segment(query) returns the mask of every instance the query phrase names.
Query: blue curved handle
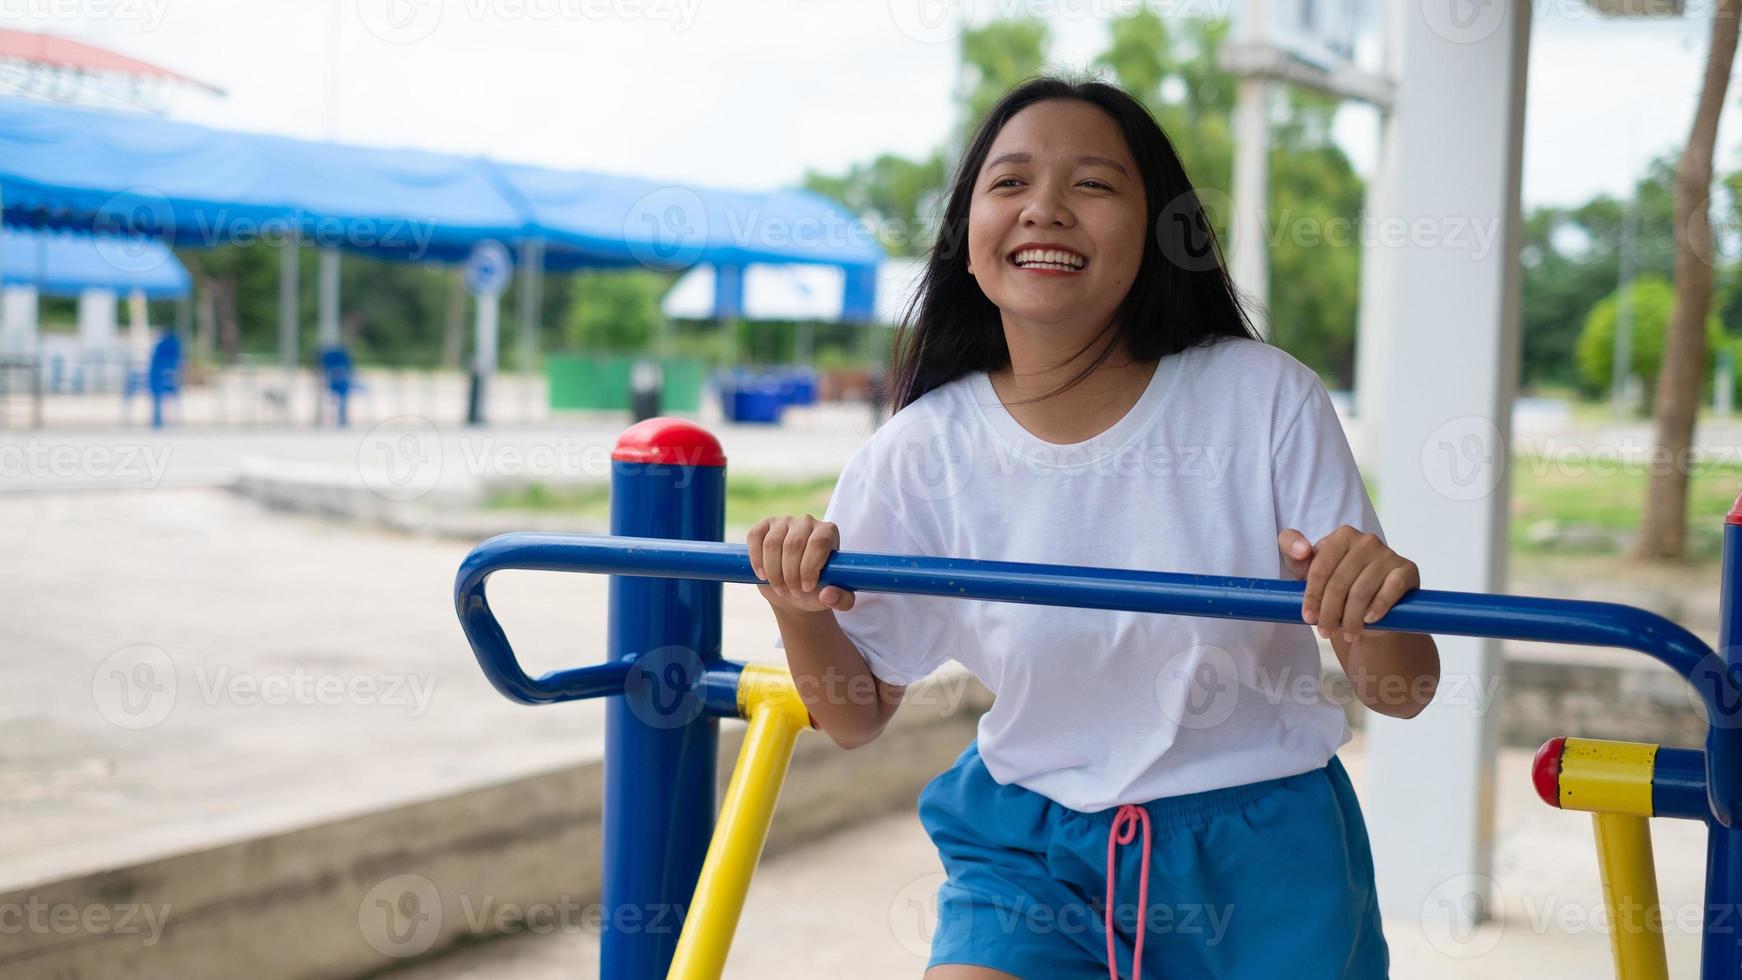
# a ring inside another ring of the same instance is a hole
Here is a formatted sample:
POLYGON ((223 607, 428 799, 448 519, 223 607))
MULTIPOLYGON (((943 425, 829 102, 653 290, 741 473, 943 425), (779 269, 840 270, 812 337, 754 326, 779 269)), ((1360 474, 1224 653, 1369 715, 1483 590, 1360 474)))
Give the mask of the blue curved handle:
POLYGON ((590 571, 577 565, 573 549, 551 546, 534 535, 506 534, 489 539, 472 550, 461 564, 455 582, 455 606, 464 632, 485 675, 493 687, 509 699, 526 704, 542 704, 600 697, 623 692, 630 662, 626 660, 555 671, 533 678, 524 672, 500 624, 487 601, 484 584, 493 572, 509 569, 557 571, 590 571))
MULTIPOLYGON (((1742 691, 1722 660, 1697 636, 1661 616, 1633 607, 1610 603, 1417 589, 1395 605, 1369 629, 1611 646, 1641 651, 1667 665, 1692 684, 1705 705, 1710 725, 1706 747, 1707 792, 1714 818, 1728 828, 1742 805, 1742 691)), ((1304 582, 939 557, 835 552, 824 567, 818 584, 868 591, 1299 624, 1304 582)), ((483 582, 492 571, 511 568, 757 583, 745 545, 663 539, 530 532, 500 535, 479 545, 462 564, 456 584, 456 605, 471 645, 492 684, 510 698, 534 704, 621 692, 623 664, 553 672, 533 681, 521 671, 507 640, 484 599, 483 582)))

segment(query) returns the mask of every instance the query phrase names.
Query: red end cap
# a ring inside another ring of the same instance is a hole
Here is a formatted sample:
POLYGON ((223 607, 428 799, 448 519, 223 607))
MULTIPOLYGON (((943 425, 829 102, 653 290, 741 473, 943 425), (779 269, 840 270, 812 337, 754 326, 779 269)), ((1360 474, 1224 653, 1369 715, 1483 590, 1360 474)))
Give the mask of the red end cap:
POLYGON ((1559 808, 1559 780, 1566 737, 1558 737, 1545 742, 1539 749, 1534 758, 1532 769, 1532 780, 1539 797, 1547 804, 1559 808))
POLYGON ((1726 517, 1725 521, 1726 525, 1742 525, 1742 495, 1739 495, 1726 517))
POLYGON ((677 418, 654 417, 635 424, 621 434, 611 456, 614 461, 692 466, 725 466, 726 459, 716 437, 692 421, 677 418))

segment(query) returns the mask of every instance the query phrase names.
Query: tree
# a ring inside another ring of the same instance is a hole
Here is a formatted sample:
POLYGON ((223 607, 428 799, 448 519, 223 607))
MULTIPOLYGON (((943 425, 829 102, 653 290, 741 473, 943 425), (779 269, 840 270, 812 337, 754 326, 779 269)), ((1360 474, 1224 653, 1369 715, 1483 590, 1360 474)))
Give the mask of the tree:
POLYGON ((1045 22, 1034 18, 993 20, 980 27, 966 30, 960 40, 961 70, 957 99, 963 113, 952 157, 956 157, 992 106, 1011 88, 1043 70, 1050 41, 1050 32, 1045 22))
MULTIPOLYGON (((1667 328, 1672 316, 1675 302, 1675 289, 1665 277, 1647 273, 1635 279, 1629 288, 1632 311, 1631 355, 1629 369, 1647 383, 1647 403, 1651 400, 1662 360, 1667 328)), ((1577 341, 1575 356, 1579 378, 1588 392, 1601 394, 1611 383, 1618 312, 1622 290, 1618 289, 1591 308, 1577 341)), ((1724 336, 1716 317, 1707 317, 1708 343, 1715 346, 1724 342, 1724 336)))
POLYGON ((566 340, 573 349, 590 352, 639 352, 649 349, 663 315, 659 305, 660 298, 673 281, 672 275, 648 270, 579 272, 570 279, 570 302, 566 316, 566 340))
MULTIPOLYGON (((1718 123, 1726 97, 1742 19, 1742 0, 1718 0, 1713 12, 1706 71, 1687 146, 1681 156, 1675 184, 1676 242, 1675 275, 1676 301, 1666 336, 1662 370, 1654 402, 1654 443, 1671 460, 1684 460, 1692 441, 1699 395, 1707 361, 1706 321, 1714 296, 1714 242, 1708 215, 1718 123)), ((1687 467, 1677 465, 1656 469, 1648 477, 1644 515, 1634 547, 1635 556, 1646 559, 1677 560, 1684 555, 1689 474, 1687 467)))
POLYGON ((869 164, 854 164, 845 175, 831 176, 808 170, 803 185, 837 201, 872 225, 885 251, 894 256, 910 257, 925 253, 935 234, 933 204, 947 181, 946 162, 941 151, 935 151, 922 160, 912 160, 893 154, 882 154, 869 164))

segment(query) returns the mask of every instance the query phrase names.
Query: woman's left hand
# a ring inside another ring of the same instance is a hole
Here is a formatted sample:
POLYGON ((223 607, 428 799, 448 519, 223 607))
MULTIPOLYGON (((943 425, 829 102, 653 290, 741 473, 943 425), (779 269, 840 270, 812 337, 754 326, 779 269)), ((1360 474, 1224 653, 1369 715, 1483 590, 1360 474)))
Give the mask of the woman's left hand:
POLYGON ((1365 625, 1380 619, 1402 597, 1420 585, 1418 566, 1391 550, 1376 534, 1365 533, 1345 524, 1313 545, 1299 530, 1287 529, 1278 536, 1278 544, 1290 574, 1306 580, 1302 611, 1303 621, 1316 626, 1320 635, 1329 638, 1333 629, 1341 631, 1351 641, 1361 635, 1365 625))

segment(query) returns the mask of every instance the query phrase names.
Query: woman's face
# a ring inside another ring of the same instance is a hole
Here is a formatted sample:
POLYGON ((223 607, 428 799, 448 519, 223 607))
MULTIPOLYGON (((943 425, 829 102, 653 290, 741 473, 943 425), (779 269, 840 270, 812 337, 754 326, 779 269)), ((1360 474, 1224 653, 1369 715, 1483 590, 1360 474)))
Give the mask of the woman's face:
POLYGON ((1114 121, 1099 108, 1079 100, 1051 99, 1027 106, 1010 119, 997 136, 978 175, 971 200, 968 227, 969 269, 988 298, 1000 309, 1007 325, 1065 327, 1077 344, 1101 329, 1112 317, 1134 281, 1142 259, 1147 213, 1146 198, 1139 171, 1114 121))

